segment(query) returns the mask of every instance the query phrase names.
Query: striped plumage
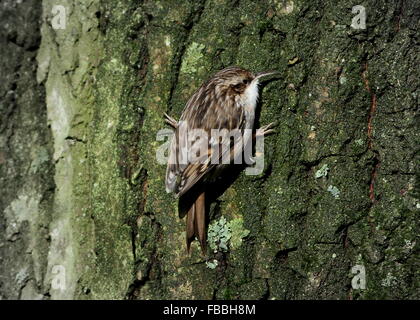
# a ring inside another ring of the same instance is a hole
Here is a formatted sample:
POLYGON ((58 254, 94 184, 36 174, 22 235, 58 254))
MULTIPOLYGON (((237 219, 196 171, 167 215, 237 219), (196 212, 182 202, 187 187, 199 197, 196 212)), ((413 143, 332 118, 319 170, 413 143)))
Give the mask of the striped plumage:
POLYGON ((237 67, 229 67, 220 71, 202 85, 192 96, 187 103, 178 122, 168 117, 170 124, 176 129, 171 142, 166 175, 166 192, 173 192, 179 198, 192 189, 196 189, 196 192, 191 192, 194 198, 187 210, 187 248, 189 252, 190 244, 197 236, 204 254, 206 246, 205 209, 205 185, 203 181, 223 165, 215 163, 211 158, 217 159, 222 158, 223 143, 227 146, 226 150, 233 159, 247 142, 247 139, 236 139, 235 142, 242 143, 239 148, 232 148, 230 135, 232 131, 241 132, 245 128, 252 129, 254 124, 254 117, 258 96, 258 79, 262 76, 272 73, 263 73, 256 75, 247 70, 237 67), (204 157, 192 161, 183 157, 181 150, 205 150, 200 155, 204 157), (196 139, 191 134, 192 129, 199 129, 207 135, 208 139, 196 139), (220 129, 218 139, 211 139, 212 129, 220 129), (188 143, 187 137, 195 141, 188 143), (217 154, 215 150, 219 150, 217 154))

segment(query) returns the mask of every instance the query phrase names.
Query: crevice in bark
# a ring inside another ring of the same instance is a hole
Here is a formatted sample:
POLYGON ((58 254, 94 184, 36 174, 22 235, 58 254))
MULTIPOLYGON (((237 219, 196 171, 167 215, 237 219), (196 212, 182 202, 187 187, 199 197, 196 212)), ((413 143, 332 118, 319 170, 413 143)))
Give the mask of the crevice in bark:
POLYGON ((135 278, 127 290, 126 299, 131 300, 142 299, 142 289, 148 282, 154 282, 155 290, 160 291, 161 289, 161 273, 159 260, 158 253, 158 247, 162 237, 162 226, 152 217, 145 213, 145 217, 146 216, 150 218, 153 226, 153 238, 151 238, 154 244, 150 259, 147 263, 145 270, 145 274, 139 274, 139 270, 137 270, 137 267, 141 261, 135 261, 135 278))
POLYGON ((373 119, 375 115, 377 104, 377 100, 376 95, 370 87, 369 80, 367 75, 368 71, 368 62, 364 60, 364 66, 362 74, 362 78, 366 89, 370 95, 370 109, 368 115, 367 131, 368 145, 368 150, 371 150, 373 153, 373 160, 372 158, 373 163, 372 168, 369 185, 369 197, 373 205, 377 199, 375 195, 375 181, 376 177, 380 164, 380 159, 379 152, 373 148, 373 139, 372 135, 373 129, 373 119))

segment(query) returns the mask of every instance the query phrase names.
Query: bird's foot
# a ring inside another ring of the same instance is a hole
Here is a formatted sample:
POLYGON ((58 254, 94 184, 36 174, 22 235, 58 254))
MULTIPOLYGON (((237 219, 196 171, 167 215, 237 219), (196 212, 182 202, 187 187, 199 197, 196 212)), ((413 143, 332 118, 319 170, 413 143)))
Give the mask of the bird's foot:
POLYGON ((260 128, 256 130, 256 137, 258 137, 265 136, 269 134, 277 132, 272 128, 274 127, 278 124, 275 122, 273 122, 260 128))
POLYGON ((178 123, 175 119, 171 117, 166 113, 164 113, 165 121, 168 124, 175 129, 177 129, 178 125, 178 123))

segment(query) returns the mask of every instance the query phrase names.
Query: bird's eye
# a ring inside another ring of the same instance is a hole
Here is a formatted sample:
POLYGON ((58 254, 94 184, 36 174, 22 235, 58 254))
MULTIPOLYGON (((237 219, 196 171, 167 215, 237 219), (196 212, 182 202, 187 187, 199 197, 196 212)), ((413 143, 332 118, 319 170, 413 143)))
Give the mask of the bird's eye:
POLYGON ((244 84, 248 84, 249 82, 249 80, 248 79, 244 79, 243 82, 244 84))

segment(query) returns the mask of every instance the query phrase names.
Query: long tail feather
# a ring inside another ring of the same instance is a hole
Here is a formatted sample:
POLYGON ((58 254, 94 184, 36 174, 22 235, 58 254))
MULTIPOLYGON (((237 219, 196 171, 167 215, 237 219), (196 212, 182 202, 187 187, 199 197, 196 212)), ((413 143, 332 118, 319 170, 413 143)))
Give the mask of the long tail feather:
POLYGON ((200 243, 202 253, 205 255, 206 251, 206 229, 205 222, 206 224, 205 211, 205 192, 201 192, 197 198, 188 211, 186 221, 186 234, 187 252, 190 253, 190 246, 192 241, 197 238, 200 243))

